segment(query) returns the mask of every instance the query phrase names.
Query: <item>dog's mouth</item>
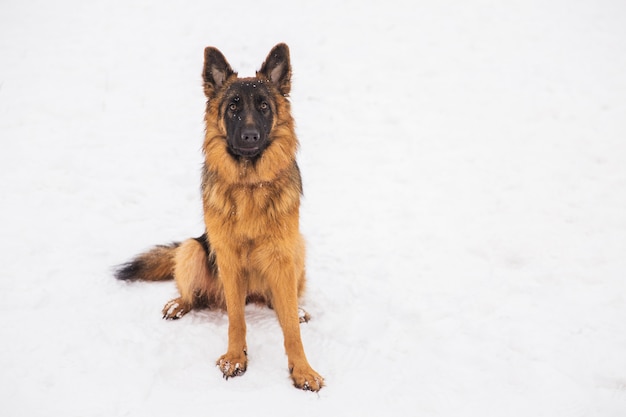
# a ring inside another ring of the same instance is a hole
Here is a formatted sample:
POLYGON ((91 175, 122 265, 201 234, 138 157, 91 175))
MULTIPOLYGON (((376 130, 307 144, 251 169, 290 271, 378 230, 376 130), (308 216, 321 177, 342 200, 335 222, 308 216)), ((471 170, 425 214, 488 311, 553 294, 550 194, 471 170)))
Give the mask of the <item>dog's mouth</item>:
POLYGON ((231 152, 237 156, 247 158, 252 158, 256 157, 260 155, 262 151, 261 147, 256 146, 254 147, 234 147, 230 148, 231 152))

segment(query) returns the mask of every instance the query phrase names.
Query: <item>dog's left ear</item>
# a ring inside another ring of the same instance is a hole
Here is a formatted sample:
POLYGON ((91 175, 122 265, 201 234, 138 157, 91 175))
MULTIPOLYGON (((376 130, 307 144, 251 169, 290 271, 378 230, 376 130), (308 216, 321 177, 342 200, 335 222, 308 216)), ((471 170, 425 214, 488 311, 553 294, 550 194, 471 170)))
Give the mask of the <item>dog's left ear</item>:
POLYGON ((259 71, 257 71, 257 77, 264 78, 272 82, 281 93, 285 96, 289 94, 291 86, 291 71, 289 49, 287 45, 283 43, 280 43, 273 47, 259 71))

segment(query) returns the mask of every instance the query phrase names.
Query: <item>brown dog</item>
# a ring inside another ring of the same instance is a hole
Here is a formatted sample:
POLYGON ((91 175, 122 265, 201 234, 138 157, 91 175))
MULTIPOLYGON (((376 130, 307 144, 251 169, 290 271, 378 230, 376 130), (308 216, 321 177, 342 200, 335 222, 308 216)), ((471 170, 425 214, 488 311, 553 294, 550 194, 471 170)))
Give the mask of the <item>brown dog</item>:
POLYGON ((323 386, 323 378, 312 369, 305 356, 300 334, 299 322, 308 320, 308 315, 299 315, 298 300, 305 287, 305 246, 299 230, 299 210, 302 187, 300 173, 295 157, 298 145, 288 99, 291 83, 291 70, 288 46, 279 43, 272 49, 255 77, 239 78, 220 51, 212 47, 206 47, 203 75, 205 93, 208 100, 205 114, 206 134, 203 148, 205 160, 202 178, 202 194, 206 232, 201 237, 155 248, 138 256, 117 271, 116 276, 123 280, 160 280, 174 278, 181 296, 168 302, 162 311, 166 319, 178 319, 194 308, 215 307, 227 310, 229 321, 229 339, 227 352, 216 362, 226 379, 243 374, 247 366, 246 327, 243 308, 247 302, 265 303, 276 311, 283 333, 289 368, 295 387, 316 392, 323 386))

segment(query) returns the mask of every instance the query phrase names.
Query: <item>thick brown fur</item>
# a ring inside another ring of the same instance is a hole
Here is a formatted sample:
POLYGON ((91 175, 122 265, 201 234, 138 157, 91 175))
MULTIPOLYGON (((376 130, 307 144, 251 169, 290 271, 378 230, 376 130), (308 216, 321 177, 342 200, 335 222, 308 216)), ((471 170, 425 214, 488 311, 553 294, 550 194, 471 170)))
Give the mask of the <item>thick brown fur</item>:
POLYGON ((206 231, 203 236, 167 246, 159 246, 124 265, 117 273, 118 278, 128 280, 138 279, 149 280, 175 279, 181 296, 165 304, 163 311, 164 318, 178 319, 194 308, 213 307, 227 310, 229 319, 229 338, 227 352, 218 359, 217 363, 225 378, 242 375, 247 367, 246 326, 243 307, 250 301, 265 303, 275 310, 283 331, 289 369, 295 386, 302 389, 317 391, 323 386, 323 378, 312 369, 306 358, 301 339, 298 300, 305 288, 305 245, 299 230, 299 211, 302 188, 300 174, 296 161, 297 142, 288 97, 291 85, 291 71, 288 46, 280 44, 273 48, 255 77, 239 78, 219 50, 212 47, 206 47, 203 71, 204 90, 207 100, 205 117, 206 133, 203 148, 205 160, 202 178, 202 197, 206 231))

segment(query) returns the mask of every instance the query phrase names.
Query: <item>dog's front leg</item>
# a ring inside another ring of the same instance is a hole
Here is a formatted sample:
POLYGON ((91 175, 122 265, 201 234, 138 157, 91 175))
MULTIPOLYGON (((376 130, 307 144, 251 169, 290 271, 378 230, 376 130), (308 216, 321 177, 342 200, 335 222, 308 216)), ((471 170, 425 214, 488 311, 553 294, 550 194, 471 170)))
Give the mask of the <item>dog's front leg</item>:
MULTIPOLYGON (((282 328, 284 337, 284 345, 288 360, 288 365, 294 385, 298 388, 306 390, 317 391, 321 389, 325 380, 309 365, 304 350, 300 332, 300 319, 299 314, 296 273, 292 262, 287 261, 274 270, 275 276, 270 279, 270 286, 272 294, 272 302, 282 328)), ((275 259, 280 258, 276 255, 275 259)))
POLYGON ((229 322, 228 335, 228 351, 218 359, 217 363, 225 378, 242 375, 246 371, 247 365, 246 331, 245 314, 245 310, 246 288, 243 273, 229 266, 218 263, 219 267, 219 274, 223 284, 226 304, 229 322))

